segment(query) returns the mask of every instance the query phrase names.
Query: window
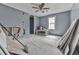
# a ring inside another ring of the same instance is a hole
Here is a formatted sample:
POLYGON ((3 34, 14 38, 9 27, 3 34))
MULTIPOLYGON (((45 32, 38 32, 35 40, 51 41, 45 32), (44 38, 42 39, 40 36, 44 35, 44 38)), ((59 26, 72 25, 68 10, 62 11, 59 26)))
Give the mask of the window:
POLYGON ((56 17, 54 16, 55 17, 50 17, 49 20, 49 29, 55 29, 55 21, 56 17))

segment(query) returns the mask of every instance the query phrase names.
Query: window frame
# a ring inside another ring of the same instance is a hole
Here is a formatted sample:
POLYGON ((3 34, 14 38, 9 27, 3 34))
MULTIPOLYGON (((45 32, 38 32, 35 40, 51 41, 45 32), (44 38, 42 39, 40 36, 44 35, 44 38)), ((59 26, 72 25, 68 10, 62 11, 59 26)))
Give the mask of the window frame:
POLYGON ((48 18, 48 29, 50 29, 50 30, 55 30, 56 28, 55 28, 55 24, 56 24, 56 16, 53 16, 48 18), (50 22, 50 18, 53 20, 55 20, 53 22, 50 22), (53 28, 51 27, 52 24, 54 26, 53 28), (53 17, 55 17, 53 18, 53 17))

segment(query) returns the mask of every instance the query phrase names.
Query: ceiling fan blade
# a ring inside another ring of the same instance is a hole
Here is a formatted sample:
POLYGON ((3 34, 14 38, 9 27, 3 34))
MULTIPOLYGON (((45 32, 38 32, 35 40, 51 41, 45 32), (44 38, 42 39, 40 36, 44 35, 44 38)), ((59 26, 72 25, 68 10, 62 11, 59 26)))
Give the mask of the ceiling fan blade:
POLYGON ((40 11, 38 10, 34 11, 36 12, 40 11))
POLYGON ((49 8, 42 8, 45 9, 51 9, 49 8))
POLYGON ((31 7, 37 9, 39 8, 37 7, 31 7))
POLYGON ((44 13, 44 11, 41 12, 44 13))

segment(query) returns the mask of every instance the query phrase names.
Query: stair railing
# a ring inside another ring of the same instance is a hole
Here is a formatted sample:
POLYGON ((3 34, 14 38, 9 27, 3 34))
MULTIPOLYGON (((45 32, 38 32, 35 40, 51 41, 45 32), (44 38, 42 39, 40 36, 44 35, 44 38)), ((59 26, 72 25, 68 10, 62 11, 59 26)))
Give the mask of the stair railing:
POLYGON ((15 39, 24 47, 26 46, 16 38, 11 32, 7 30, 5 26, 0 23, 0 26, 4 29, 15 39))

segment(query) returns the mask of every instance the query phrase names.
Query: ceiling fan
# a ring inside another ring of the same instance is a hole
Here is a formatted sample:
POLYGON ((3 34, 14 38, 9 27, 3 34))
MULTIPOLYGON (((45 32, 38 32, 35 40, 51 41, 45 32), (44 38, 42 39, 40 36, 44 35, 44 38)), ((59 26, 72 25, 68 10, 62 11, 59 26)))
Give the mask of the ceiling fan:
POLYGON ((41 11, 43 14, 46 10, 47 11, 51 8, 45 7, 45 3, 37 4, 33 3, 31 4, 36 5, 31 7, 37 10, 34 12, 38 12, 41 11))

